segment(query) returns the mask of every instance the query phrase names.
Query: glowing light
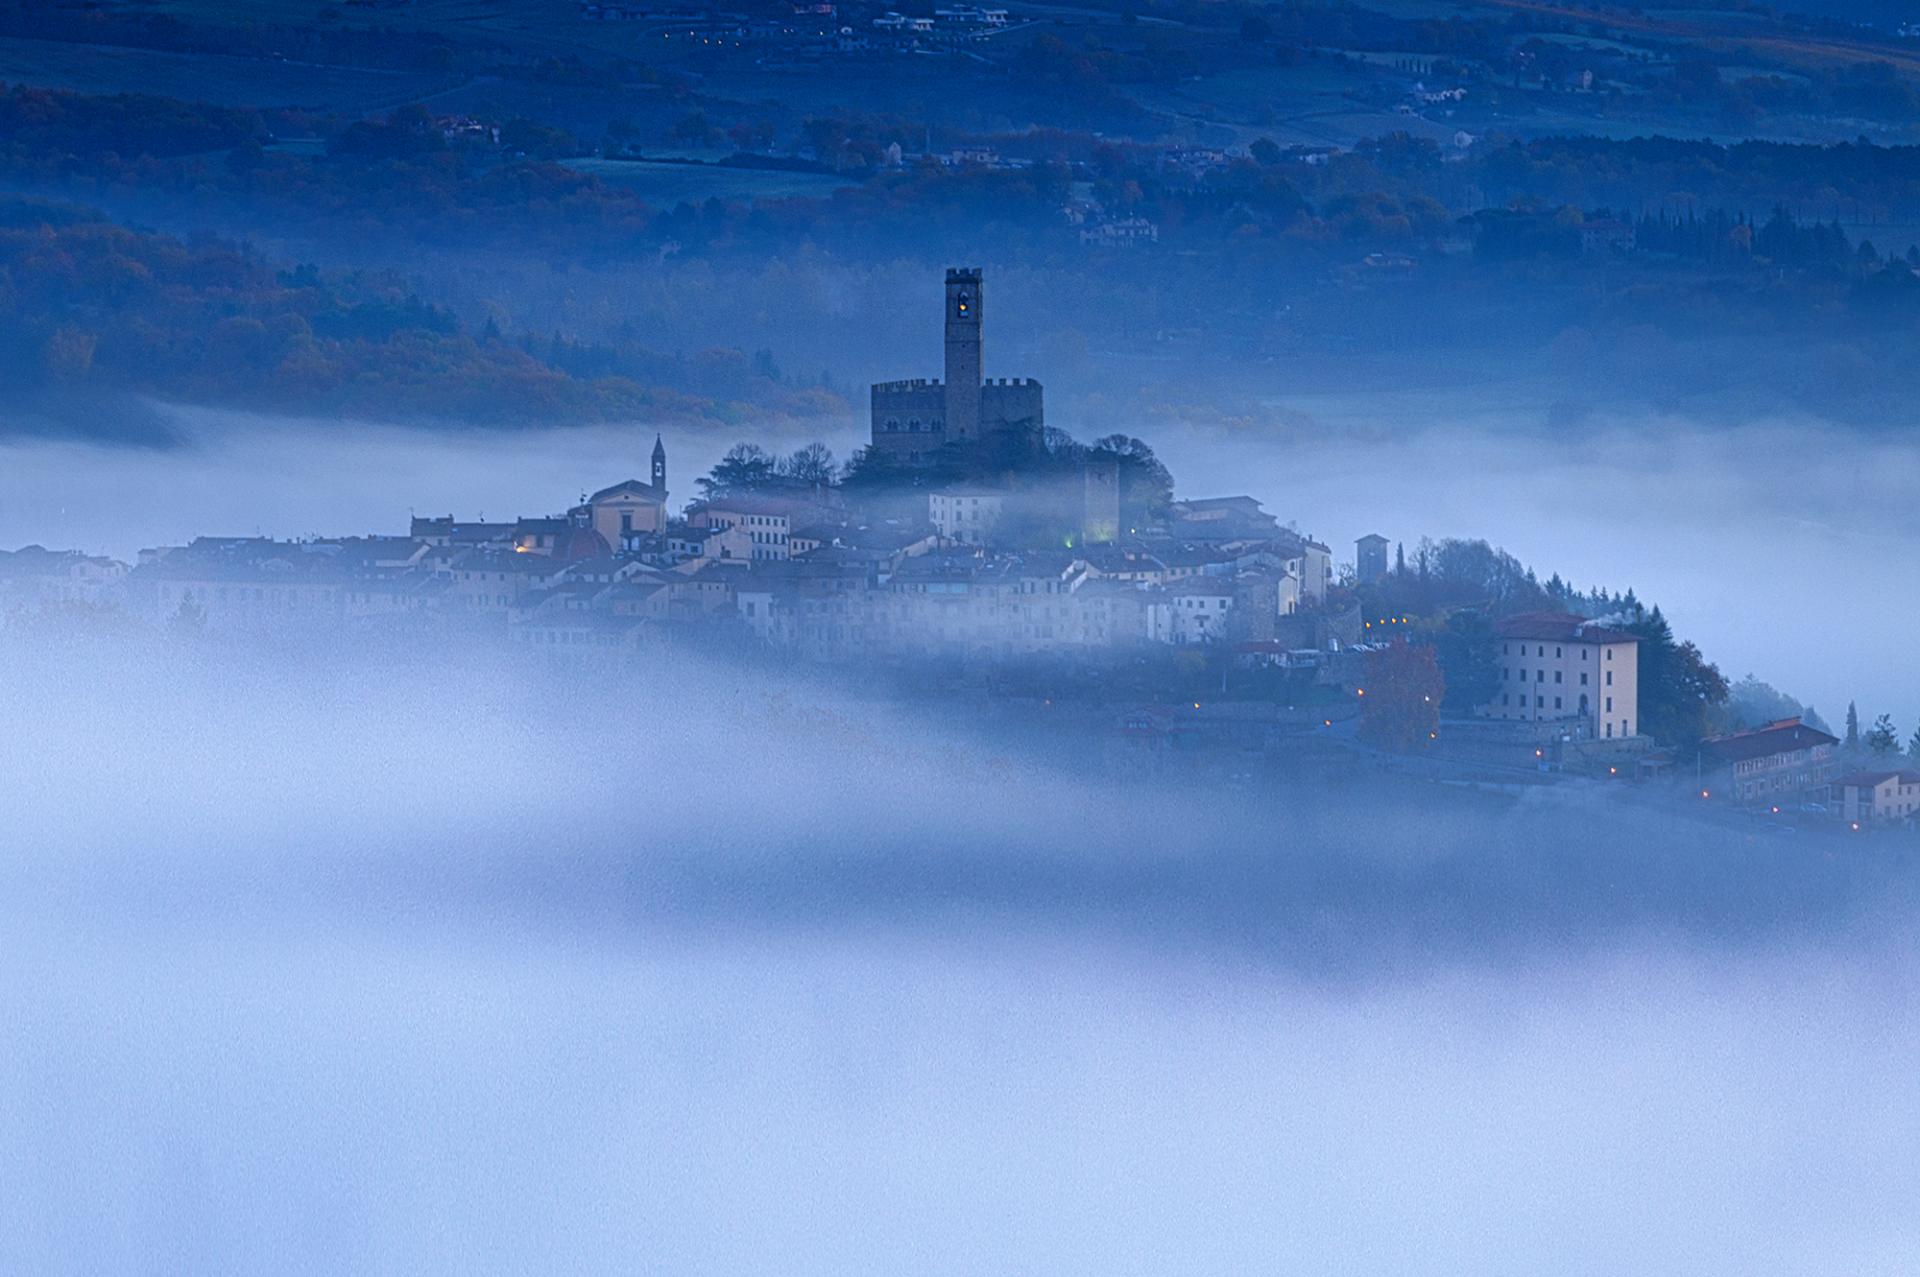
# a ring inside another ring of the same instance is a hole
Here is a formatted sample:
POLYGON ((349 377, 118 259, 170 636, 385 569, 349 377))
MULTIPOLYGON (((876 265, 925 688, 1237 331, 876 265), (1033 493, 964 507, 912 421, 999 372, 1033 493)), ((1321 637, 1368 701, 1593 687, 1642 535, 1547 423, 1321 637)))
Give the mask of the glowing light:
POLYGON ((1356 695, 1362 697, 1366 694, 1365 688, 1360 688, 1356 690, 1356 695))
POLYGON ((1702 799, 1706 799, 1710 798, 1710 791, 1703 789, 1701 792, 1702 799))

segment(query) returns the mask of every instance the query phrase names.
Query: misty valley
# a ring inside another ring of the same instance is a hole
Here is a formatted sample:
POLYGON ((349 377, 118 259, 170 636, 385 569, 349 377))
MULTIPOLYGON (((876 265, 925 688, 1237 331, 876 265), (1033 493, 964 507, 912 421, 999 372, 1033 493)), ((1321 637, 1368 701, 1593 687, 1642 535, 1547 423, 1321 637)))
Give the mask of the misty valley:
POLYGON ((0 0, 0 1166, 0 1271, 39 1274, 1908 1273, 1919 1270, 1920 692, 1913 627, 1920 577, 1920 23, 1891 0, 1117 0, 990 6, 753 0, 722 8, 598 0, 0 0))

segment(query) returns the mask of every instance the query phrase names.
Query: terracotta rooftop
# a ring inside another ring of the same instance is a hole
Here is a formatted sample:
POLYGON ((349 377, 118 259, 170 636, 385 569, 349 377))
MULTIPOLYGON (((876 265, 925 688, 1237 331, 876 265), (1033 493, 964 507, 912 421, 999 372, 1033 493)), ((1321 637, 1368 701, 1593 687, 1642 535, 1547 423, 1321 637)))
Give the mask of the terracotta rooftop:
POLYGON ((1756 728, 1704 740, 1701 744, 1702 754, 1716 762, 1729 763, 1839 743, 1837 737, 1806 724, 1796 717, 1776 721, 1756 728))
POLYGON ((1636 643, 1640 641, 1638 636, 1622 630, 1596 624, 1592 619, 1571 613, 1549 612, 1520 614, 1502 619, 1494 626, 1497 637, 1563 642, 1608 643, 1636 643))
POLYGON ((1833 781, 1834 785, 1868 788, 1875 787, 1891 779, 1897 779, 1903 784, 1920 784, 1920 770, 1908 769, 1888 769, 1884 770, 1869 770, 1853 773, 1833 781))

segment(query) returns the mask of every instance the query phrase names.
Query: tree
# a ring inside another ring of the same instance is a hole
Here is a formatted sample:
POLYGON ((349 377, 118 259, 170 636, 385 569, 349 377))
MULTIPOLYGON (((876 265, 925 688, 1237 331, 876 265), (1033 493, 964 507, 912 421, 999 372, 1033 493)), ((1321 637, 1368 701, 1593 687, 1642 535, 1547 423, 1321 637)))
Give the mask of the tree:
POLYGON ((1117 433, 1096 440, 1086 458, 1092 460, 1112 459, 1118 464, 1122 527, 1136 528, 1161 516, 1173 498, 1174 482, 1169 470, 1156 456, 1151 447, 1140 439, 1117 433))
POLYGON ((582 149, 569 132, 535 120, 514 117, 502 124, 500 134, 501 146, 509 152, 517 152, 539 159, 559 159, 579 154, 582 149))
POLYGON ((675 143, 699 147, 712 145, 722 138, 722 134, 712 124, 704 111, 696 110, 689 113, 676 122, 669 133, 669 140, 675 143))
POLYGON ((1404 751, 1422 746, 1437 734, 1440 706, 1446 693, 1446 683, 1432 646, 1414 646, 1401 639, 1383 650, 1368 654, 1366 683, 1362 691, 1363 715, 1359 730, 1361 739, 1379 748, 1404 751))
POLYGON ((1445 708, 1454 713, 1469 714, 1478 706, 1488 704, 1498 692, 1499 674, 1496 637, 1491 619, 1477 609, 1461 609, 1448 616, 1444 629, 1434 636, 1434 650, 1445 681, 1445 708))
POLYGON ((1882 714, 1877 717, 1871 730, 1866 733, 1864 742, 1869 751, 1876 757, 1885 758, 1895 755, 1899 750, 1899 741, 1896 729, 1889 714, 1882 714))
POLYGON ((1659 607, 1624 628, 1640 638, 1638 661, 1640 731, 1668 745, 1693 746, 1712 730, 1716 710, 1728 700, 1729 686, 1717 667, 1707 661, 1692 642, 1677 642, 1659 607))
POLYGON ((839 472, 833 452, 817 440, 794 452, 781 463, 781 470, 786 476, 812 484, 831 485, 839 472))
POLYGON ((1920 765, 1920 726, 1916 726, 1913 736, 1907 747, 1907 757, 1915 764, 1920 765))
POLYGON ((1249 155, 1262 166, 1270 168, 1280 163, 1284 154, 1278 144, 1272 138, 1263 136, 1249 144, 1249 155))
POLYGON ((733 446, 706 476, 696 481, 704 498, 710 499, 717 496, 765 485, 775 472, 775 460, 759 445, 743 442, 733 446))
POLYGON ((1739 730, 1792 717, 1799 717, 1809 725, 1813 725, 1811 707, 1804 707, 1791 697, 1750 674, 1731 686, 1727 709, 1731 727, 1739 730))
POLYGON ((1856 704, 1850 700, 1846 713, 1845 724, 1844 745, 1846 749, 1853 750, 1859 748, 1860 740, 1859 719, 1856 704))

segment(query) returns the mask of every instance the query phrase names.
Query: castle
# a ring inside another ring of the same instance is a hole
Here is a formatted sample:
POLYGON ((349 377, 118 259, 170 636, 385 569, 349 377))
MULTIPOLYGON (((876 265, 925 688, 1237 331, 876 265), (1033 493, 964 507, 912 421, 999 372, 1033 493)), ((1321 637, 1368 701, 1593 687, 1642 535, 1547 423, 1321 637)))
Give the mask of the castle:
POLYGON ((1045 425, 1041 383, 1032 379, 983 380, 983 278, 980 268, 949 268, 945 286, 945 380, 912 379, 874 384, 871 393, 871 442, 873 453, 910 467, 930 464, 947 444, 987 448, 1004 457, 1038 452, 1045 425))

